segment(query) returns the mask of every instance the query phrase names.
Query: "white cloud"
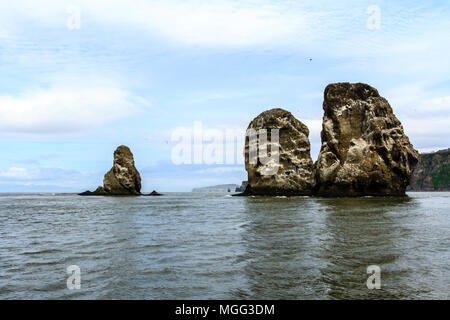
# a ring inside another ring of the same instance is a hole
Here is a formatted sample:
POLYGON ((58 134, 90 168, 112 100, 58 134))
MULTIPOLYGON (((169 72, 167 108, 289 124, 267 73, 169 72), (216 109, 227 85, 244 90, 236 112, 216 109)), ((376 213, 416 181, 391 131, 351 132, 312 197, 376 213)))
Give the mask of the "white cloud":
POLYGON ((402 121, 405 131, 409 135, 413 137, 422 138, 428 136, 434 137, 436 140, 436 137, 442 137, 435 143, 441 143, 446 141, 447 144, 450 144, 450 125, 450 116, 443 116, 445 117, 417 118, 407 118, 402 121))
POLYGON ((387 98, 394 111, 394 113, 401 122, 405 132, 416 149, 422 152, 447 148, 450 143, 450 96, 440 96, 429 89, 426 83, 419 82, 417 83, 408 83, 401 86, 390 89, 385 94, 381 93, 387 98))
POLYGON ((380 93, 386 97, 393 108, 394 112, 404 118, 415 118, 422 120, 425 118, 436 118, 436 120, 445 120, 449 121, 450 117, 450 96, 445 95, 441 96, 430 90, 426 83, 410 83, 390 89, 385 94, 380 93))
POLYGON ((33 133, 40 134, 69 133, 94 128, 110 121, 128 116, 136 112, 138 108, 135 103, 142 104, 141 98, 134 98, 130 93, 116 87, 101 87, 97 88, 77 87, 60 87, 56 86, 49 89, 35 89, 18 96, 8 95, 0 95, 0 132, 7 133, 33 133))
POLYGON ((418 111, 419 109, 421 113, 431 113, 435 114, 437 112, 446 112, 450 114, 450 96, 445 96, 443 97, 433 98, 425 101, 419 104, 418 107, 418 111))
POLYGON ((241 166, 235 167, 232 166, 228 167, 221 167, 209 168, 195 171, 195 173, 201 174, 208 173, 222 173, 237 172, 241 172, 244 170, 243 166, 241 166))
POLYGON ((98 172, 81 172, 76 170, 53 167, 40 167, 28 168, 13 167, 6 169, 0 169, 0 185, 15 186, 51 186, 63 188, 69 188, 74 191, 85 189, 95 186, 101 181, 102 174, 98 172))
POLYGON ((131 3, 124 0, 106 0, 90 1, 86 0, 72 1, 48 0, 42 3, 28 0, 17 1, 0 6, 0 21, 4 21, 10 31, 19 34, 24 32, 20 25, 14 25, 14 21, 22 22, 26 21, 34 23, 46 28, 57 28, 64 30, 69 14, 66 9, 70 5, 79 8, 81 15, 80 25, 82 29, 98 24, 105 26, 117 26, 141 30, 157 37, 162 37, 174 42, 189 45, 216 46, 246 46, 266 44, 297 43, 310 39, 313 34, 312 26, 319 26, 319 21, 324 25, 327 21, 323 18, 325 14, 302 9, 298 3, 290 2, 256 1, 252 0, 232 1, 227 0, 197 1, 164 0, 160 1, 135 0, 131 3))
POLYGON ((315 136, 319 135, 319 137, 322 130, 322 119, 314 119, 302 120, 300 119, 301 122, 305 124, 308 128, 310 132, 310 138, 311 140, 311 136, 315 136))
POLYGON ((295 12, 286 11, 287 7, 263 2, 243 1, 218 1, 200 2, 184 1, 170 2, 164 1, 143 5, 148 10, 138 11, 133 9, 132 15, 145 26, 162 34, 174 41, 192 45, 204 45, 209 46, 220 45, 245 46, 263 44, 268 42, 277 43, 280 39, 293 38, 300 33, 305 32, 312 16, 295 12))
POLYGON ((19 168, 13 167, 6 170, 1 170, 0 173, 0 177, 4 178, 23 179, 28 179, 37 177, 36 172, 31 172, 25 168, 19 168))

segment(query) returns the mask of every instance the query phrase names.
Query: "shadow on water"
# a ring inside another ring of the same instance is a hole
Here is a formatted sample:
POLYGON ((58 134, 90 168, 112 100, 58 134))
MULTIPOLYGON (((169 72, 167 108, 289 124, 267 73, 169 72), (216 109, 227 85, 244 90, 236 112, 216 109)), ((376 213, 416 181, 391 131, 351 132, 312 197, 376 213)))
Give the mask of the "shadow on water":
POLYGON ((407 283, 408 273, 406 268, 401 268, 400 259, 405 252, 402 242, 411 235, 412 230, 407 227, 409 219, 415 219, 408 215, 407 208, 414 204, 414 200, 408 197, 402 198, 331 198, 316 200, 321 204, 326 215, 325 222, 325 230, 326 234, 321 243, 322 258, 326 261, 326 266, 321 268, 321 281, 327 285, 326 295, 332 299, 403 299, 411 297, 402 283, 407 283), (381 290, 368 290, 366 283, 368 276, 366 268, 371 265, 378 265, 381 269, 381 290))

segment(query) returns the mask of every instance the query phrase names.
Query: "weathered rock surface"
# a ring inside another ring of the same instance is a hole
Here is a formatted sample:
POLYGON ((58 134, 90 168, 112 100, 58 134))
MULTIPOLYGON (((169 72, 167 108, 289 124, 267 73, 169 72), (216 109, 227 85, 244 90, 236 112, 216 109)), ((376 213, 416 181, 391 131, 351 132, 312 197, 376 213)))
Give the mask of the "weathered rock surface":
POLYGON ((441 150, 436 152, 420 154, 419 162, 413 172, 408 190, 417 191, 450 191, 450 147, 449 149, 441 150))
POLYGON ((298 120, 289 112, 279 108, 264 111, 249 124, 248 129, 253 129, 257 132, 261 129, 267 129, 267 155, 269 158, 273 156, 273 147, 278 144, 279 152, 278 163, 275 158, 268 161, 261 161, 261 149, 262 143, 260 134, 255 140, 253 144, 250 140, 248 135, 246 138, 244 153, 245 155, 245 167, 248 173, 248 185, 244 193, 246 195, 267 195, 271 196, 310 195, 313 184, 313 162, 310 156, 309 130, 305 125, 298 120), (273 138, 269 129, 279 129, 279 144, 274 143, 273 138), (252 150, 258 150, 259 156, 257 160, 252 163, 251 158, 252 150), (253 149, 255 142, 257 147, 253 149))
POLYGON ((103 187, 98 187, 96 191, 92 192, 88 191, 80 194, 81 195, 102 195, 113 196, 136 195, 141 195, 141 177, 135 166, 133 155, 128 147, 122 145, 117 148, 114 153, 114 158, 113 167, 105 175, 103 181, 103 187))
POLYGON ((367 195, 382 196, 403 196, 408 185, 411 174, 418 160, 418 153, 413 147, 404 132, 401 123, 395 116, 391 107, 386 99, 380 96, 376 89, 366 84, 337 83, 328 85, 325 90, 323 107, 324 111, 321 148, 318 159, 315 165, 315 194, 323 196, 363 196, 367 195))

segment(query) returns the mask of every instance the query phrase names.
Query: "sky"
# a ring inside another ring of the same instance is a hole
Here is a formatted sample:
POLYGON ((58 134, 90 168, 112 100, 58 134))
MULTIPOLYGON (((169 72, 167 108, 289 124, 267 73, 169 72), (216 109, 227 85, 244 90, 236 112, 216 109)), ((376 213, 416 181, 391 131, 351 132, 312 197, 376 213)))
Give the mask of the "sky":
POLYGON ((247 177, 242 160, 242 141, 225 144, 226 153, 235 152, 234 161, 193 161, 181 164, 174 160, 174 150, 181 143, 176 134, 182 129, 192 134, 193 148, 199 143, 207 150, 208 141, 217 141, 229 131, 245 130, 251 120, 263 111, 276 107, 284 108, 309 127, 312 159, 316 160, 320 145, 323 93, 327 84, 335 82, 363 82, 373 86, 388 100, 415 148, 422 152, 450 148, 450 4, 446 1, 271 1, 191 1, 53 0, 31 1, 0 1, 0 192, 81 192, 102 185, 103 175, 111 168, 114 149, 122 144, 130 147, 143 180, 143 191, 189 191, 195 187, 242 182, 247 177), (193 135, 199 126, 203 129, 200 143, 193 135))

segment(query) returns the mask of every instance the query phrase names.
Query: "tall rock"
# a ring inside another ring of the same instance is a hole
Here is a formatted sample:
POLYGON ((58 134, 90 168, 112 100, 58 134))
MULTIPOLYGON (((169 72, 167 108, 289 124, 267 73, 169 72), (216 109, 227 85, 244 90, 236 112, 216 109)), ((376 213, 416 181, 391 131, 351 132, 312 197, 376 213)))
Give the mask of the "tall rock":
POLYGON ((114 195, 140 195, 141 185, 141 178, 139 173, 135 167, 134 159, 133 155, 128 147, 123 145, 118 147, 114 153, 114 159, 113 166, 110 171, 106 173, 103 180, 104 190, 108 193, 114 195))
POLYGON ((280 108, 276 108, 263 112, 252 121, 248 127, 247 133, 252 131, 258 133, 262 132, 261 129, 267 129, 267 153, 261 153, 264 140, 261 140, 261 135, 256 135, 254 140, 247 135, 245 145, 245 167, 248 173, 248 185, 244 194, 249 195, 269 195, 273 196, 310 195, 313 183, 313 164, 310 154, 310 143, 308 138, 309 132, 308 128, 298 120, 289 112, 280 108), (261 160, 261 154, 266 154, 269 158, 276 154, 274 147, 278 146, 278 159, 275 157, 267 161, 261 160), (252 150, 257 150, 259 156, 257 161, 252 161, 252 153, 254 157, 255 155, 252 150), (274 138, 275 132, 271 129, 278 129, 278 144, 274 138))
POLYGON ((135 167, 134 159, 133 155, 128 147, 122 145, 115 150, 114 155, 113 167, 105 175, 103 181, 103 187, 99 187, 93 192, 87 191, 79 195, 102 195, 111 196, 134 195, 141 195, 141 178, 139 173, 135 167))
POLYGON ((325 196, 363 196, 367 195, 382 196, 403 196, 413 170, 418 161, 419 153, 414 149, 404 131, 400 122, 395 116, 391 107, 386 99, 380 96, 376 89, 366 84, 358 83, 337 83, 328 85, 325 90, 323 107, 324 111, 321 148, 318 159, 315 165, 315 194, 325 196))

